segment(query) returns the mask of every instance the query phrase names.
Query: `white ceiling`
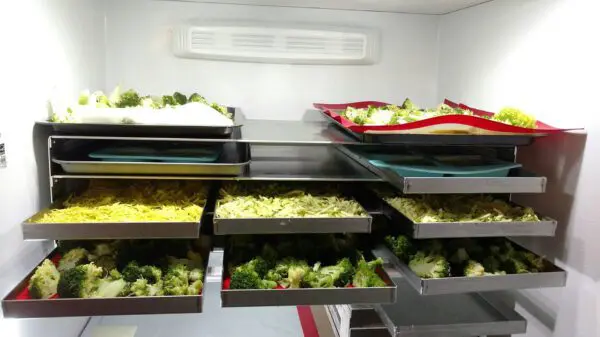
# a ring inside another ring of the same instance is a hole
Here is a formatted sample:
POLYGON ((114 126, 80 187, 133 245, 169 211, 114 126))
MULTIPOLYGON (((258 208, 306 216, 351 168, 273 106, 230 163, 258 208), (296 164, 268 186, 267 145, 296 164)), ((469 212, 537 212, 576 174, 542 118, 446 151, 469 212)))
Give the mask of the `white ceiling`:
POLYGON ((492 0, 168 0, 172 1, 198 2, 211 3, 246 4, 253 5, 294 7, 311 8, 340 9, 374 11, 422 14, 445 14, 479 4, 491 1, 492 0))

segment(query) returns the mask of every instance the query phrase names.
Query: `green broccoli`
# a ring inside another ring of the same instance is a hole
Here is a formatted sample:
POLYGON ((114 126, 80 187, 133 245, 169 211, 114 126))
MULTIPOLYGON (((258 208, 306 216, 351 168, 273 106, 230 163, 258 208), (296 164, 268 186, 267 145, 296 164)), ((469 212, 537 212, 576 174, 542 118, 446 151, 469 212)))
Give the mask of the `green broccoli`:
POLYGON ((186 96, 178 92, 175 92, 173 95, 174 100, 176 101, 178 105, 185 105, 188 101, 186 96))
POLYGON ((525 262, 521 260, 516 257, 510 257, 505 263, 505 267, 507 272, 513 274, 520 274, 529 273, 531 272, 528 267, 528 266, 525 262))
POLYGON ((98 280, 95 290, 91 297, 108 298, 123 296, 127 289, 128 292, 128 285, 125 280, 121 279, 102 278, 98 280))
POLYGON ((291 266, 288 270, 288 276, 286 281, 288 281, 285 283, 289 283, 289 288, 300 288, 304 277, 310 270, 310 268, 306 265, 298 264, 291 266))
POLYGON ((261 278, 265 276, 267 273, 269 269, 268 262, 267 264, 266 260, 261 257, 257 257, 246 263, 247 267, 255 271, 261 278))
POLYGON ((165 294, 165 292, 163 289, 163 281, 159 281, 156 283, 149 283, 147 279, 141 278, 130 284, 129 290, 131 295, 139 297, 146 296, 161 296, 165 294))
POLYGON ((93 94, 95 96, 96 102, 96 108, 110 108, 110 101, 108 97, 101 91, 98 91, 93 94))
POLYGON ((203 287, 203 283, 201 279, 193 281, 189 286, 188 286, 186 295, 198 295, 200 294, 203 287))
POLYGON ((544 271, 546 265, 543 257, 538 256, 533 253, 526 251, 520 251, 519 254, 520 258, 528 264, 531 269, 532 272, 540 272, 544 271))
POLYGON ((231 276, 230 289, 257 289, 261 288, 262 279, 258 275, 253 269, 241 267, 237 267, 231 276))
POLYGON ((408 98, 406 98, 402 105, 403 110, 404 109, 411 110, 419 110, 419 108, 408 98))
POLYGON ((352 281, 352 285, 356 287, 383 287, 388 286, 380 277, 376 271, 384 262, 379 258, 375 260, 367 262, 363 257, 357 262, 356 271, 352 281))
POLYGON ((472 260, 469 260, 466 265, 464 269, 464 275, 468 277, 475 277, 487 275, 484 273, 486 272, 482 264, 472 260))
POLYGON ((487 272, 493 273, 500 272, 501 270, 501 264, 499 260, 494 256, 489 256, 484 259, 482 264, 487 272))
POLYGON ((421 278, 439 278, 448 277, 450 274, 450 266, 447 260, 443 256, 439 255, 429 255, 422 251, 418 251, 409 262, 409 268, 414 272, 421 278))
POLYGON ((174 97, 169 95, 166 95, 162 96, 162 102, 161 102, 163 107, 172 106, 177 106, 178 104, 174 97))
POLYGON ((100 256, 97 258, 91 261, 92 262, 103 269, 105 273, 108 273, 116 268, 116 263, 114 258, 110 256, 104 255, 105 256, 100 256))
POLYGON ((162 108, 162 99, 153 97, 151 96, 145 96, 141 98, 140 102, 140 106, 146 108, 158 109, 162 108))
POLYGON ((278 273, 274 270, 269 270, 265 276, 264 279, 270 281, 278 282, 282 280, 282 275, 278 273))
POLYGON ((259 288, 262 289, 275 289, 277 286, 277 282, 269 280, 261 280, 260 283, 259 288))
POLYGON ((305 276, 302 281, 302 287, 304 288, 308 287, 309 288, 329 288, 334 287, 334 279, 332 275, 327 273, 322 273, 318 271, 309 271, 305 276))
POLYGON ((58 269, 61 272, 74 268, 79 265, 85 264, 89 262, 88 257, 88 251, 83 248, 75 248, 70 250, 60 259, 58 269))
POLYGON ((507 124, 526 128, 530 128, 535 129, 537 124, 535 117, 527 114, 516 108, 506 107, 501 110, 492 117, 492 120, 498 121, 507 124))
POLYGON ((138 265, 137 261, 132 261, 124 267, 122 271, 123 278, 128 282, 134 282, 139 279, 143 277, 143 271, 142 267, 138 265))
POLYGON ((88 264, 80 265, 74 268, 66 270, 62 273, 57 288, 57 292, 61 298, 86 298, 93 297, 98 285, 98 281, 104 273, 102 268, 96 266, 92 263, 88 264))
POLYGON ((208 102, 204 97, 197 93, 194 93, 188 97, 188 102, 193 102, 202 103, 208 105, 208 102))
POLYGON ((141 99, 138 93, 132 89, 129 90, 121 94, 119 100, 116 104, 115 106, 118 108, 136 107, 140 105, 141 101, 141 99))
POLYGON ((193 282, 198 280, 202 280, 204 275, 204 274, 202 270, 203 269, 195 268, 189 271, 189 281, 193 282))
POLYGON ((46 299, 54 296, 57 292, 57 288, 60 277, 60 273, 52 261, 45 259, 41 265, 37 267, 33 275, 30 279, 28 288, 31 298, 38 299, 46 299))
POLYGON ((189 285, 189 275, 190 273, 187 265, 181 264, 170 266, 164 278, 164 291, 166 295, 184 295, 187 293, 187 289, 189 285))
POLYGON ((384 239, 388 245, 392 250, 392 251, 400 260, 405 261, 409 261, 411 257, 414 253, 414 248, 412 243, 409 238, 403 235, 399 235, 398 237, 388 236, 384 239))
POLYGON ((217 103, 212 103, 210 106, 226 117, 231 119, 232 118, 232 114, 229 112, 227 107, 220 105, 217 103))

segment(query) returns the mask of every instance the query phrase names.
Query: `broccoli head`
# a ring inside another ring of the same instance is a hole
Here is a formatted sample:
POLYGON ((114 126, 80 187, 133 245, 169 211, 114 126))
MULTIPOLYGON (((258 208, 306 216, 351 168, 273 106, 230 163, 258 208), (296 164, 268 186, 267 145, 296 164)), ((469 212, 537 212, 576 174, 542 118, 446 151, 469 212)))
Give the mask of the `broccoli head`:
POLYGON ((116 262, 114 258, 110 256, 104 255, 102 256, 101 256, 91 261, 95 264, 103 269, 105 273, 108 273, 116 268, 116 262))
POLYGON ((447 260, 443 256, 439 255, 429 255, 422 251, 418 251, 409 262, 409 268, 417 275, 422 278, 439 278, 448 277, 450 274, 450 266, 447 260))
POLYGON ((132 89, 129 90, 121 94, 119 99, 117 103, 116 102, 116 107, 119 108, 136 107, 140 105, 141 101, 141 99, 138 93, 132 89))
POLYGON ((287 280, 289 284, 289 288, 300 288, 304 277, 310 270, 310 269, 307 265, 303 265, 299 264, 298 265, 294 265, 289 268, 288 271, 288 275, 287 280))
POLYGON ((524 261, 528 264, 531 269, 532 272, 540 272, 544 271, 545 267, 545 262, 543 257, 538 256, 533 253, 526 251, 522 251, 518 254, 523 262, 524 261))
POLYGON ((89 262, 88 257, 88 251, 83 248, 75 248, 70 250, 60 259, 59 263, 58 270, 62 272, 67 270, 72 269, 79 265, 85 264, 89 262))
POLYGON ((189 280, 193 282, 197 281, 198 280, 202 280, 204 275, 204 274, 202 270, 203 269, 195 268, 189 271, 189 280))
POLYGON ((526 128, 530 128, 535 129, 537 124, 535 117, 531 116, 516 108, 506 107, 501 110, 492 117, 492 120, 498 121, 507 124, 526 128))
POLYGON ((282 280, 282 275, 278 273, 274 270, 269 270, 265 276, 265 278, 263 279, 267 280, 277 282, 282 280))
POLYGON ((411 110, 419 110, 419 108, 408 98, 406 98, 402 105, 403 110, 404 109, 411 110))
POLYGON ((528 273, 532 272, 529 269, 527 264, 523 261, 516 257, 510 257, 505 263, 505 268, 508 273, 515 274, 519 274, 528 273))
POLYGON ((305 287, 312 288, 329 288, 334 287, 334 279, 332 275, 327 273, 323 273, 319 271, 309 271, 304 277, 302 281, 302 287, 307 288, 305 287))
POLYGON ((253 270, 249 268, 237 267, 234 271, 231 277, 230 289, 261 289, 261 279, 257 273, 253 270))
POLYGON ((193 281, 188 287, 187 290, 187 295, 198 295, 200 294, 203 287, 203 283, 201 279, 193 281))
POLYGON ((193 102, 202 103, 208 105, 208 102, 204 97, 197 93, 194 93, 188 98, 188 102, 193 102))
POLYGON ((187 97, 179 92, 175 92, 173 95, 174 100, 176 101, 178 105, 185 105, 188 101, 187 97))
POLYGON ((60 297, 65 298, 86 298, 93 297, 98 285, 98 282, 104 273, 103 268, 98 267, 92 263, 89 264, 79 265, 74 268, 66 270, 62 273, 57 287, 57 291, 60 297))
POLYGON ((246 263, 246 267, 251 269, 255 271, 261 278, 265 276, 267 273, 269 269, 268 262, 267 264, 266 260, 261 257, 257 257, 246 263))
POLYGON ((161 296, 165 294, 163 290, 163 283, 164 282, 160 281, 154 284, 143 278, 141 278, 130 284, 129 290, 131 296, 143 297, 141 296, 161 296))
POLYGON ((164 291, 166 295, 183 295, 187 294, 187 289, 189 285, 189 275, 190 273, 187 265, 181 264, 177 264, 169 267, 164 279, 164 291))
POLYGON ((57 288, 60 277, 60 273, 52 261, 45 259, 41 265, 37 267, 33 275, 30 279, 28 288, 31 298, 38 299, 46 299, 54 296, 57 292, 57 288))
POLYGON ((166 95, 162 96, 162 102, 161 102, 163 107, 172 106, 177 106, 178 104, 174 97, 169 95, 166 95))
POLYGON ((363 257, 357 262, 356 271, 352 281, 352 285, 356 287, 383 287, 388 286, 380 277, 375 270, 380 266, 381 266, 383 261, 379 259, 367 262, 363 257))
POLYGON ((98 280, 95 290, 91 297, 108 298, 123 296, 129 291, 127 282, 123 279, 103 278, 98 280))
POLYGON ((142 278, 143 272, 142 267, 138 265, 139 264, 135 261, 131 261, 130 263, 126 265, 124 269, 122 271, 123 278, 128 282, 134 282, 139 279, 142 278))
POLYGON ((479 263, 473 260, 469 260, 466 265, 464 269, 464 275, 468 277, 474 277, 487 275, 485 269, 482 264, 479 263))
POLYGON ((489 256, 484 259, 482 264, 487 273, 488 272, 493 273, 501 271, 501 264, 499 260, 495 257, 493 256, 489 256))
POLYGON ((412 243, 409 238, 403 235, 399 235, 398 237, 388 236, 384 239, 393 252, 400 260, 404 261, 408 261, 414 253, 414 248, 412 243))
POLYGON ((275 289, 277 286, 277 282, 269 280, 261 280, 259 285, 260 289, 275 289))

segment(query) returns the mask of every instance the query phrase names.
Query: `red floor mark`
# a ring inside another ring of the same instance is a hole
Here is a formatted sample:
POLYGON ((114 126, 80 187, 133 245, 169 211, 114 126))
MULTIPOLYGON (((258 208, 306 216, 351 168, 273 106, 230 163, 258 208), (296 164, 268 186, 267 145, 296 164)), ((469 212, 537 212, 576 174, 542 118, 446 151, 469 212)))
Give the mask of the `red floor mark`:
POLYGON ((317 329, 312 312, 309 306, 297 306, 297 309, 300 322, 303 331, 304 337, 319 337, 318 329, 317 329))

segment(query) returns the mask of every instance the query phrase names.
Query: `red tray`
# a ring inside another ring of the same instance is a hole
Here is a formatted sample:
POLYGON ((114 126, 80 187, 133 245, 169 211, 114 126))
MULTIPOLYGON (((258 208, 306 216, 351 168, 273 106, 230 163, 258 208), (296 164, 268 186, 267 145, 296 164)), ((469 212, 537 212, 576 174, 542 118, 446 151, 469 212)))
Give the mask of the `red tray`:
POLYGON ((314 107, 321 110, 328 116, 334 120, 343 127, 354 133, 365 134, 435 134, 439 135, 443 134, 482 135, 517 135, 540 136, 563 132, 571 130, 576 130, 582 128, 563 129, 557 128, 538 121, 535 129, 526 128, 514 126, 491 120, 477 117, 476 116, 491 116, 493 113, 470 107, 463 104, 458 104, 447 99, 443 102, 452 107, 458 107, 473 111, 475 116, 464 115, 452 115, 440 116, 398 125, 372 125, 366 126, 362 125, 358 125, 342 117, 339 112, 349 107, 360 108, 367 108, 370 106, 378 107, 389 105, 389 103, 374 101, 368 101, 340 104, 331 104, 315 103, 314 107))

